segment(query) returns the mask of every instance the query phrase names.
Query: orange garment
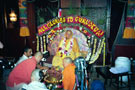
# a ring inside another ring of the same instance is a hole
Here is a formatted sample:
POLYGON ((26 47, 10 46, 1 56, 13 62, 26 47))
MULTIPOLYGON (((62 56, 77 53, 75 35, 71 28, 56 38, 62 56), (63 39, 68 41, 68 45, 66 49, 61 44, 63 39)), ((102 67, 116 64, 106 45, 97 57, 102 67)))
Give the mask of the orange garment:
POLYGON ((69 64, 68 66, 64 68, 63 75, 63 82, 62 80, 63 84, 64 89, 69 90, 73 90, 73 89, 75 82, 75 65, 73 64, 69 64))

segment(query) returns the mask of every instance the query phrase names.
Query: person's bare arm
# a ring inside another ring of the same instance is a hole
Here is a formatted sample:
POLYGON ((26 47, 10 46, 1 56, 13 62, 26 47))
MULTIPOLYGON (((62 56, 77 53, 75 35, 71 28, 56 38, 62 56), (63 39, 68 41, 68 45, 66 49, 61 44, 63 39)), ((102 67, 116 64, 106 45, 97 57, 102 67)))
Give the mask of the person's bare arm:
POLYGON ((40 64, 37 64, 37 68, 40 69, 49 69, 49 67, 38 65, 40 64))

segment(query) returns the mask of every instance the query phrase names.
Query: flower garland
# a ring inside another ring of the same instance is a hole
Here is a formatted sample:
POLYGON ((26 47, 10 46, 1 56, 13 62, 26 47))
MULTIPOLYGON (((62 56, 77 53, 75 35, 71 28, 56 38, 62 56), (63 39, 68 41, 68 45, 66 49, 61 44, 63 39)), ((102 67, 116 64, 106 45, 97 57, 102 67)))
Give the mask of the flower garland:
POLYGON ((95 54, 96 48, 97 39, 95 37, 94 42, 93 52, 91 58, 92 60, 95 54))
POLYGON ((90 40, 88 40, 88 41, 88 45, 90 48, 91 44, 90 40))
POLYGON ((91 46, 93 44, 94 36, 93 34, 91 40, 91 46))
POLYGON ((40 37, 36 36, 37 40, 37 47, 36 51, 39 51, 39 38, 40 37))
POLYGON ((73 45, 73 38, 71 39, 70 40, 67 45, 66 47, 66 38, 64 38, 64 41, 63 39, 58 50, 61 57, 64 57, 65 55, 69 55, 70 51, 71 52, 73 45))
POLYGON ((45 36, 43 36, 43 40, 44 48, 44 52, 46 52, 46 42, 45 38, 46 40, 45 36))
POLYGON ((101 53, 101 51, 104 45, 105 38, 104 37, 101 43, 102 44, 98 46, 100 46, 99 50, 98 48, 97 51, 94 56, 93 56, 89 62, 89 64, 91 64, 95 62, 98 58, 101 53))
MULTIPOLYGON (((88 49, 88 53, 85 59, 86 61, 90 61, 89 60, 91 56, 92 48, 90 48, 88 49)), ((88 46, 90 47, 91 45, 92 40, 90 43, 90 40, 88 40, 88 46)), ((93 36, 92 35, 92 37, 93 37, 93 36)), ((89 37, 89 39, 90 39, 90 38, 89 37)))
POLYGON ((41 52, 43 52, 43 44, 42 37, 40 37, 40 44, 41 52))
POLYGON ((91 56, 91 50, 92 52, 91 47, 88 51, 88 53, 85 59, 86 61, 90 61, 89 60, 91 56))

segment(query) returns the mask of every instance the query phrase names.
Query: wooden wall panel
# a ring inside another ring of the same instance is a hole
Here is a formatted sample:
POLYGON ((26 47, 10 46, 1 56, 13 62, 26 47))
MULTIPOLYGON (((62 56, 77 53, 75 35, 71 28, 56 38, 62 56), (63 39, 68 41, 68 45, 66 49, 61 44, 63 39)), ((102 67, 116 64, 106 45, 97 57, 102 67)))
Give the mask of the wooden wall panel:
POLYGON ((32 48, 34 53, 35 53, 36 49, 36 26, 35 17, 35 13, 34 4, 32 3, 28 3, 27 11, 28 15, 28 26, 30 31, 30 35, 31 36, 27 37, 27 44, 32 48))
POLYGON ((74 7, 78 7, 78 9, 81 5, 81 0, 61 0, 61 8, 70 8, 71 6, 74 7))
POLYGON ((112 62, 113 66, 117 57, 122 56, 130 58, 133 57, 131 58, 135 59, 135 45, 115 45, 114 58, 114 60, 112 60, 113 64, 112 62))
POLYGON ((114 52, 115 56, 115 60, 118 56, 125 56, 130 58, 131 57, 135 58, 135 46, 128 45, 124 46, 126 45, 116 45, 115 48, 115 54, 114 52))

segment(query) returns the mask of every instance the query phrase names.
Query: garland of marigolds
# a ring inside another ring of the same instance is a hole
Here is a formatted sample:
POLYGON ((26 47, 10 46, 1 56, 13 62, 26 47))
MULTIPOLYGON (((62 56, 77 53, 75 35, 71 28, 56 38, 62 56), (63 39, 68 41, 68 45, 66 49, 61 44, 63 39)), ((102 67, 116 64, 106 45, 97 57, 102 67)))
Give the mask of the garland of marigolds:
POLYGON ((37 36, 36 35, 37 43, 36 51, 40 51, 44 53, 45 51, 46 53, 46 37, 45 36, 41 37, 37 36))
MULTIPOLYGON (((104 45, 105 38, 103 38, 100 46, 99 51, 97 48, 97 52, 93 55, 91 56, 94 56, 90 59, 89 64, 91 64, 95 62, 98 58, 101 53, 101 51, 104 45)), ((96 47, 94 45, 94 49, 94 51, 96 47)), ((93 42, 95 43, 97 41, 93 42)), ((97 44, 95 44, 93 44, 95 45, 97 44)))
POLYGON ((45 38, 46 40, 45 36, 43 36, 43 40, 44 48, 44 53, 46 50, 46 42, 45 38))
POLYGON ((37 40, 37 47, 36 51, 39 51, 39 38, 40 37, 36 36, 37 40))
POLYGON ((42 37, 40 37, 40 42, 41 52, 45 51, 43 49, 43 44, 42 37))

